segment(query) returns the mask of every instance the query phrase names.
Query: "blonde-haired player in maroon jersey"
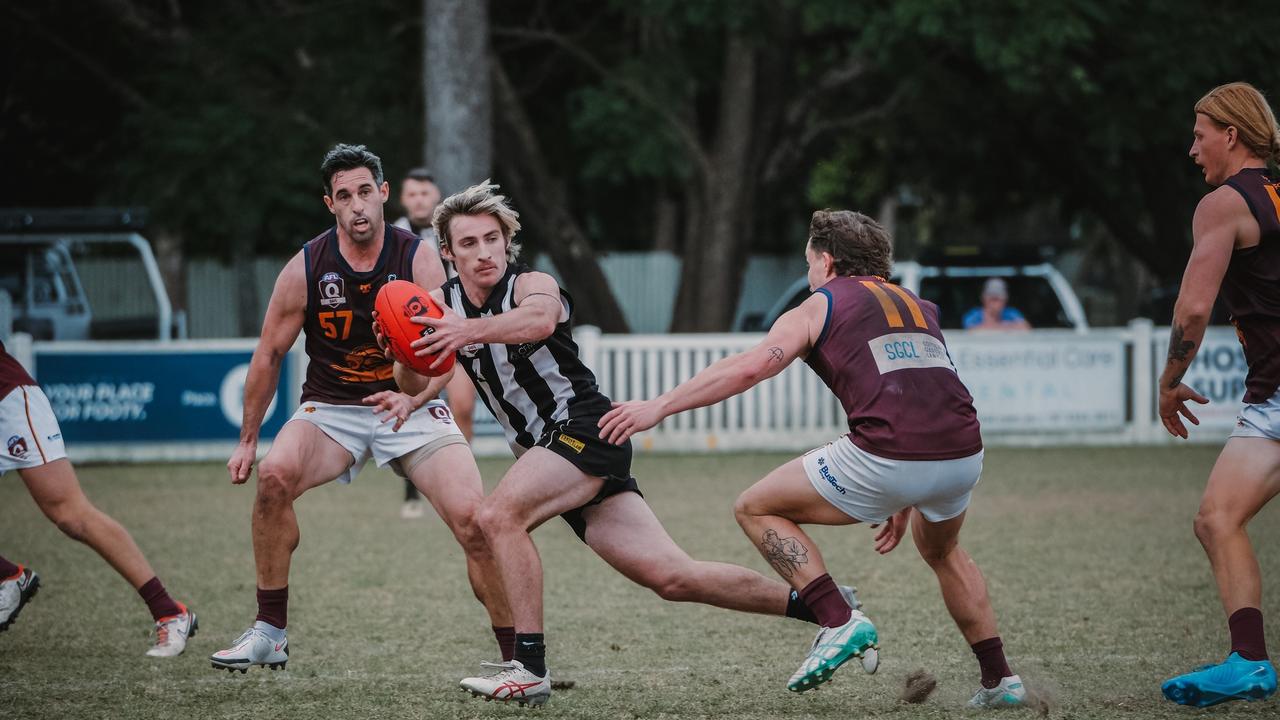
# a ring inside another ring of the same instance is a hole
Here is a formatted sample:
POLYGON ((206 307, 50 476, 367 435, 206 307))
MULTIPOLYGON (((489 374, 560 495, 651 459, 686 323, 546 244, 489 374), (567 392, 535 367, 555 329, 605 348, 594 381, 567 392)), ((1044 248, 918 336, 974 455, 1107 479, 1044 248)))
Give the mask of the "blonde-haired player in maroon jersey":
POLYGON ((1280 132, 1270 106, 1259 91, 1247 83, 1232 83, 1212 89, 1197 104, 1190 156, 1202 170, 1206 182, 1215 187, 1197 205, 1192 225, 1194 243, 1177 300, 1166 365, 1159 381, 1159 411, 1164 426, 1174 437, 1188 437, 1180 415, 1199 422, 1184 404, 1188 399, 1204 404, 1208 400, 1181 381, 1198 350, 1219 293, 1240 336, 1248 366, 1245 400, 1236 424, 1211 473, 1193 528, 1207 554, 1228 620, 1231 645, 1226 661, 1167 680, 1162 687, 1165 696, 1176 703, 1203 707, 1237 699, 1257 700, 1274 694, 1278 680, 1266 649, 1261 608, 1261 573, 1245 526, 1280 490, 1280 179, 1268 172, 1267 160, 1280 161, 1280 132))
POLYGON ((983 462, 982 440, 971 397, 958 377, 945 346, 936 306, 887 281, 892 263, 890 235, 870 217, 850 211, 818 211, 812 217, 806 255, 811 297, 778 319, 758 347, 720 361, 655 400, 618 403, 600 422, 602 438, 619 443, 673 414, 719 402, 778 374, 796 358, 803 358, 838 397, 848 416, 849 434, 778 468, 741 495, 734 508, 740 525, 766 559, 817 615, 822 626, 807 657, 788 682, 788 689, 801 693, 827 681, 840 665, 857 656, 868 673, 876 669, 878 633, 870 619, 841 600, 815 543, 799 525, 884 524, 874 541, 880 554, 894 549, 910 524, 917 549, 936 574, 947 608, 980 662, 982 686, 969 703, 976 708, 1024 704, 1027 691, 1005 660, 985 582, 973 560, 958 545, 958 534, 983 462))

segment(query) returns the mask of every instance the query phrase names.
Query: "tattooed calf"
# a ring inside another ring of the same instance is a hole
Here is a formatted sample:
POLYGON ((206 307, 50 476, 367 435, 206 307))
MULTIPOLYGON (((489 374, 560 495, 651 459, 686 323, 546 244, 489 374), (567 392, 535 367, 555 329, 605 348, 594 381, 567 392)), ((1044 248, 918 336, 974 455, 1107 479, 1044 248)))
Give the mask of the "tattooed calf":
POLYGON ((796 537, 780 538, 774 530, 770 529, 765 531, 762 537, 761 547, 763 554, 776 571, 784 578, 791 578, 798 569, 800 565, 808 562, 807 549, 796 537))

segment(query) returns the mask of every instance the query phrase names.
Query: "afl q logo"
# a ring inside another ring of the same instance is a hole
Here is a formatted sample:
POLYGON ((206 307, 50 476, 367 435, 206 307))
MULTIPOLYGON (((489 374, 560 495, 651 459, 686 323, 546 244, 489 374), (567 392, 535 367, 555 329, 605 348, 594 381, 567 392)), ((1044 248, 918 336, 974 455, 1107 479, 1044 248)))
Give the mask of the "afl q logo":
POLYGON ((329 272, 324 275, 318 283, 321 305, 329 307, 337 307, 347 302, 343 278, 335 272, 329 272))

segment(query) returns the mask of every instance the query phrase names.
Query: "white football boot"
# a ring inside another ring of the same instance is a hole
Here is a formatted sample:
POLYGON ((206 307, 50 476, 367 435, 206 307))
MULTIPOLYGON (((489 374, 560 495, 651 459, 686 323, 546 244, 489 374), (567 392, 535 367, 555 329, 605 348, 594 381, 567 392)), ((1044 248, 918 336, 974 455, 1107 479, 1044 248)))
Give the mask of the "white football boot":
POLYGON ((993 688, 981 687, 968 703, 970 708, 995 708, 1023 706, 1026 702, 1027 696, 1026 689, 1018 675, 1003 677, 1000 684, 993 688))
POLYGON ((830 628, 824 627, 819 630, 808 655, 787 683, 788 689, 794 692, 804 692, 828 681, 837 669, 846 662, 855 657, 859 658, 865 672, 874 673, 878 668, 878 637, 877 630, 868 618, 857 610, 852 610, 850 619, 842 626, 830 628))
POLYGON ((19 564, 19 572, 14 576, 0 581, 0 631, 5 631, 17 618, 21 610, 38 591, 40 584, 39 576, 33 571, 19 564))
POLYGON ((177 615, 162 618, 155 623, 156 641, 152 648, 147 651, 146 655, 150 657, 175 657, 183 653, 189 637, 193 637, 197 634, 198 624, 196 614, 181 603, 177 603, 182 612, 177 615))
POLYGON ((499 670, 495 675, 464 678, 460 683, 461 688, 476 697, 483 697, 486 701, 497 700, 505 702, 516 701, 520 706, 531 705, 536 707, 546 703, 551 695, 551 684, 549 668, 545 676, 540 677, 528 670, 517 660, 499 663, 482 662, 480 666, 499 670))
POLYGON ((278 641, 274 640, 256 623, 239 636, 229 648, 215 652, 210 658, 213 669, 225 669, 232 672, 238 670, 243 674, 253 665, 268 667, 274 670, 285 668, 289 653, 287 636, 278 641))

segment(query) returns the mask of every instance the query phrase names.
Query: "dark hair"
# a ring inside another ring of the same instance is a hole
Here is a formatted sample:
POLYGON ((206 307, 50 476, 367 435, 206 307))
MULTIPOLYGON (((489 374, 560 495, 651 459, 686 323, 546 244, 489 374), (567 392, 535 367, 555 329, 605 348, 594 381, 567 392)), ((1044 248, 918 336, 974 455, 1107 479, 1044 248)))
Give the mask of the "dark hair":
POLYGON ((320 169, 325 195, 329 196, 332 192, 331 181, 335 173, 362 167, 369 169, 376 184, 381 185, 384 181, 382 166, 380 158, 371 152, 363 145, 351 145, 339 143, 327 152, 322 162, 320 169))
POLYGON ((833 256, 835 273, 841 276, 877 276, 888 279, 892 265, 892 241, 887 231, 875 220, 861 213, 843 210, 820 210, 813 213, 809 230, 809 241, 814 251, 828 253, 833 256))
POLYGON ((422 182, 435 182, 433 174, 426 167, 418 167, 408 170, 402 181, 411 180, 422 182))

